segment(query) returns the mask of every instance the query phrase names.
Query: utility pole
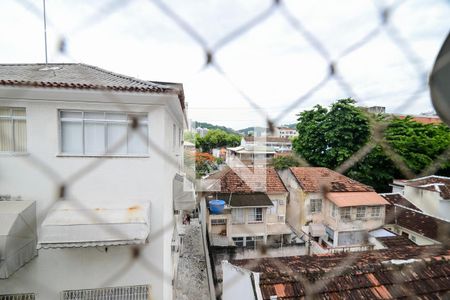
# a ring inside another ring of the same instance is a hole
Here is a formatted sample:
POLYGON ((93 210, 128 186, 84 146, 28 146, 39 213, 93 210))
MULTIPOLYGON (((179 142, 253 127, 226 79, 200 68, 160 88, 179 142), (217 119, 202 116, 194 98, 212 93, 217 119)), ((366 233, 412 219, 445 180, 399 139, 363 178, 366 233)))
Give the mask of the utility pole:
POLYGON ((45 52, 45 63, 48 64, 47 46, 47 37, 46 20, 46 2, 47 1, 43 0, 43 8, 44 26, 44 34, 45 52))

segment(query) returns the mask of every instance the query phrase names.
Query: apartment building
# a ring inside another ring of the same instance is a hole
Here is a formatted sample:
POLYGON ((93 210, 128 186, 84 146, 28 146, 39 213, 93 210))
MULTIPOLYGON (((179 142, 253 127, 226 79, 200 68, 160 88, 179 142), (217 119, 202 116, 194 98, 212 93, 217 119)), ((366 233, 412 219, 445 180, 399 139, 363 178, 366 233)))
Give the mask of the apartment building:
POLYGON ((290 193, 287 209, 287 222, 299 232, 304 232, 308 234, 321 246, 325 248, 348 247, 366 245, 368 241, 368 231, 384 226, 385 206, 388 202, 375 192, 372 188, 326 168, 316 167, 294 167, 279 172, 282 179, 290 193))
MULTIPOLYGON (((37 299, 87 299, 88 295, 122 295, 120 299, 172 299, 172 280, 174 273, 174 253, 171 248, 178 241, 174 218, 174 211, 193 208, 194 194, 182 187, 188 185, 183 173, 183 129, 186 124, 185 103, 182 84, 144 81, 83 64, 17 64, 13 65, 0 65, 0 174, 8 174, 0 178, 0 190, 2 194, 33 202, 36 211, 34 232, 38 254, 26 264, 24 260, 19 268, 0 279, 0 295, 28 293, 37 299), (121 273, 134 253, 154 269, 149 269, 138 263, 130 264, 126 274, 121 273)), ((7 205, 14 215, 20 215, 21 207, 16 200, 7 205)), ((15 238, 7 238, 5 248, 13 249, 15 238)), ((10 222, 10 228, 4 230, 7 235, 17 232, 13 227, 16 222, 10 222)), ((0 224, 12 215, 0 214, 0 224)), ((16 255, 10 251, 6 255, 16 255)))
POLYGON ((211 182, 211 187, 205 197, 206 202, 215 199, 225 200, 225 206, 223 212, 219 214, 207 213, 207 226, 211 244, 215 246, 255 247, 257 243, 286 243, 290 238, 291 230, 285 222, 287 199, 288 193, 276 171, 272 167, 262 168, 227 168, 211 175, 205 179, 211 182))
POLYGON ((284 138, 292 138, 298 136, 298 132, 295 129, 287 127, 275 127, 274 134, 274 136, 284 138))

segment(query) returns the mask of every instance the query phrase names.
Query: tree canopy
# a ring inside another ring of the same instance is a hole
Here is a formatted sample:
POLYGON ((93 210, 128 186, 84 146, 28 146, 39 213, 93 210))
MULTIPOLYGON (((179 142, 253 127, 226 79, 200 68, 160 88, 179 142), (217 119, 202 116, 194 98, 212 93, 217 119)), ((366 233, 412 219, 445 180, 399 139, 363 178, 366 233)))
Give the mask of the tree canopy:
MULTIPOLYGON (((371 123, 368 116, 359 108, 355 106, 355 101, 351 99, 341 99, 332 104, 330 109, 317 105, 311 110, 305 111, 299 114, 297 129, 299 136, 292 141, 294 150, 311 164, 317 166, 322 166, 334 169, 339 166, 371 140, 371 123)), ((405 163, 414 173, 418 174, 431 164, 441 154, 450 147, 450 130, 446 125, 422 124, 414 121, 410 118, 403 119, 395 118, 389 121, 381 120, 373 120, 377 122, 389 122, 383 136, 395 153, 399 154, 405 163)), ((356 180, 372 186, 379 192, 389 191, 389 183, 395 178, 400 178, 404 176, 380 145, 376 145, 370 152, 346 171, 346 175, 356 180)), ((439 173, 445 175, 450 174, 450 162, 446 160, 438 166, 439 173)))
POLYGON ((238 146, 241 141, 241 136, 235 134, 231 134, 219 129, 214 129, 208 131, 204 137, 196 136, 195 145, 196 143, 196 148, 200 149, 204 152, 211 152, 212 149, 216 148, 225 147, 229 147, 238 146))
POLYGON ((281 156, 276 156, 272 159, 272 163, 273 167, 277 170, 282 170, 291 167, 296 167, 301 166, 301 162, 298 158, 293 155, 279 155, 281 156))

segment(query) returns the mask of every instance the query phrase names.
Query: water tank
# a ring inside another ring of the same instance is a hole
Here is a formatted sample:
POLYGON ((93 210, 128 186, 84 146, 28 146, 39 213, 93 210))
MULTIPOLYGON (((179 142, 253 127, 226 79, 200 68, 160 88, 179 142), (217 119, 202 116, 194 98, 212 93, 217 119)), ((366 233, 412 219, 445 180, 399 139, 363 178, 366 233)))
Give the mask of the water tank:
POLYGON ((214 214, 222 214, 224 210, 225 202, 224 200, 212 200, 210 201, 209 202, 209 208, 211 213, 214 214))

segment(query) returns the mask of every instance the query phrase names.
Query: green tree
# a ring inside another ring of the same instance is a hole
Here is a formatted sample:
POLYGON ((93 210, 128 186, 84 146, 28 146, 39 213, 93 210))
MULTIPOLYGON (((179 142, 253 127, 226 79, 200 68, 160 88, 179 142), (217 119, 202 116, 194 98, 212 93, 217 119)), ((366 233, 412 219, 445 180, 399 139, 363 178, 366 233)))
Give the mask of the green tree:
POLYGON ((334 103, 329 110, 317 104, 312 110, 301 112, 298 119, 297 130, 300 134, 293 142, 294 150, 310 163, 317 166, 324 166, 333 169, 343 163, 354 153, 368 141, 370 135, 369 120, 360 109, 354 106, 355 101, 352 99, 341 99, 334 103))
POLYGON ((277 170, 282 170, 291 167, 297 167, 302 165, 301 162, 296 156, 292 155, 279 155, 281 156, 277 156, 272 159, 272 163, 273 167, 277 170))
MULTIPOLYGON (((354 106, 354 101, 350 99, 342 99, 334 103, 329 110, 319 105, 310 110, 299 114, 297 129, 300 134, 293 142, 294 150, 313 165, 327 167, 333 170, 348 159, 371 139, 369 118, 358 108, 354 106)), ((402 119, 395 118, 389 122, 384 135, 386 141, 412 171, 418 174, 433 163, 443 152, 450 147, 450 130, 445 124, 422 124, 414 121, 410 118, 402 119)), ((386 192, 390 189, 388 184, 395 178, 400 178, 404 177, 395 164, 378 144, 373 150, 356 163, 346 172, 347 176, 373 187, 380 192, 386 192)), ((450 175, 450 163, 447 159, 438 166, 438 174, 445 175, 450 175)), ((383 116, 377 116, 376 122, 386 122, 383 116)))
POLYGON ((214 129, 208 131, 204 137, 197 136, 196 141, 196 147, 200 149, 204 152, 211 152, 212 148, 226 147, 230 147, 239 145, 241 140, 241 136, 234 134, 230 134, 222 130, 218 129, 214 129))
MULTIPOLYGON (((423 124, 415 121, 410 117, 403 119, 396 118, 391 121, 385 133, 385 137, 388 142, 393 148, 404 160, 407 166, 415 173, 419 173, 431 164, 441 154, 450 147, 450 130, 448 126, 444 124, 423 124)), ((450 171, 450 161, 446 160, 438 168, 440 174, 445 175, 449 175, 450 171)))

